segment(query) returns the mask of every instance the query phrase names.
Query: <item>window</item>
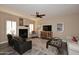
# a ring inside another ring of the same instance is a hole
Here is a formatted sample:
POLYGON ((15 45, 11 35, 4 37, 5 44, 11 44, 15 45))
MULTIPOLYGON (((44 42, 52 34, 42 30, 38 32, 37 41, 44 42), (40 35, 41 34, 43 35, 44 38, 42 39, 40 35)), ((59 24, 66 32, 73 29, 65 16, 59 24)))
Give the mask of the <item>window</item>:
POLYGON ((32 33, 33 29, 33 24, 31 24, 29 25, 30 29, 30 33, 32 33))
POLYGON ((7 21, 6 24, 6 34, 12 34, 16 35, 16 22, 14 21, 7 21))

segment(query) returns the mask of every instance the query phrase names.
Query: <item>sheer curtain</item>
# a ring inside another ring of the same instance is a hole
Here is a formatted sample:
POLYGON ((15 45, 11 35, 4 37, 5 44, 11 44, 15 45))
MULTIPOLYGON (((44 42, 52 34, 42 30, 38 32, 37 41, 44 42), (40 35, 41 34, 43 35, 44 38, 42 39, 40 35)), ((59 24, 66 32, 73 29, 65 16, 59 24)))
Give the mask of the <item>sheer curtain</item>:
POLYGON ((8 20, 6 23, 6 34, 11 34, 16 35, 16 21, 12 21, 8 20))

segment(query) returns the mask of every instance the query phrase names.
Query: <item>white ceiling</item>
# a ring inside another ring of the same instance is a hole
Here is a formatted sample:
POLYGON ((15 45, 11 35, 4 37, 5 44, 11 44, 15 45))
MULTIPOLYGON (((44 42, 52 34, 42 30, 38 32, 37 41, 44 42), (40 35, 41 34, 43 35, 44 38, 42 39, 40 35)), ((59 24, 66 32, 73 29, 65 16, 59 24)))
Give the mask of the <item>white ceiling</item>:
POLYGON ((35 15, 36 10, 37 11, 41 13, 42 14, 46 14, 45 18, 46 17, 48 17, 61 16, 66 15, 79 14, 79 5, 77 4, 8 4, 10 5, 6 4, 4 5, 0 5, 0 10, 10 13, 14 13, 14 14, 22 16, 26 18, 27 17, 35 17, 31 15, 35 15))

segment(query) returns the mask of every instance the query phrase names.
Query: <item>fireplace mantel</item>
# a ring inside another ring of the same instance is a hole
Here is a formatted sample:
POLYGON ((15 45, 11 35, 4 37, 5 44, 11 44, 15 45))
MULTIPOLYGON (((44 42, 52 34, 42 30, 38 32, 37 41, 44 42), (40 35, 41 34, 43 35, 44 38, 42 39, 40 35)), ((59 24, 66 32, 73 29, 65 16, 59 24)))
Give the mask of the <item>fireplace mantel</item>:
POLYGON ((18 26, 18 29, 29 29, 29 27, 22 26, 18 26))

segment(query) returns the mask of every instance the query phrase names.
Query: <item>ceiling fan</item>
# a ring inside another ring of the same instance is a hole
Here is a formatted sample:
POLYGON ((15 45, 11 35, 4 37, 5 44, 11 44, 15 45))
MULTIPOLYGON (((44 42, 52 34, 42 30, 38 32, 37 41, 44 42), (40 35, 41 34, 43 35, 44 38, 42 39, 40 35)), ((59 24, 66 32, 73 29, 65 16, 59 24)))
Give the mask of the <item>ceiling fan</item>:
POLYGON ((46 15, 44 14, 39 14, 39 11, 38 13, 37 11, 35 16, 39 18, 44 18, 42 17, 46 15))

